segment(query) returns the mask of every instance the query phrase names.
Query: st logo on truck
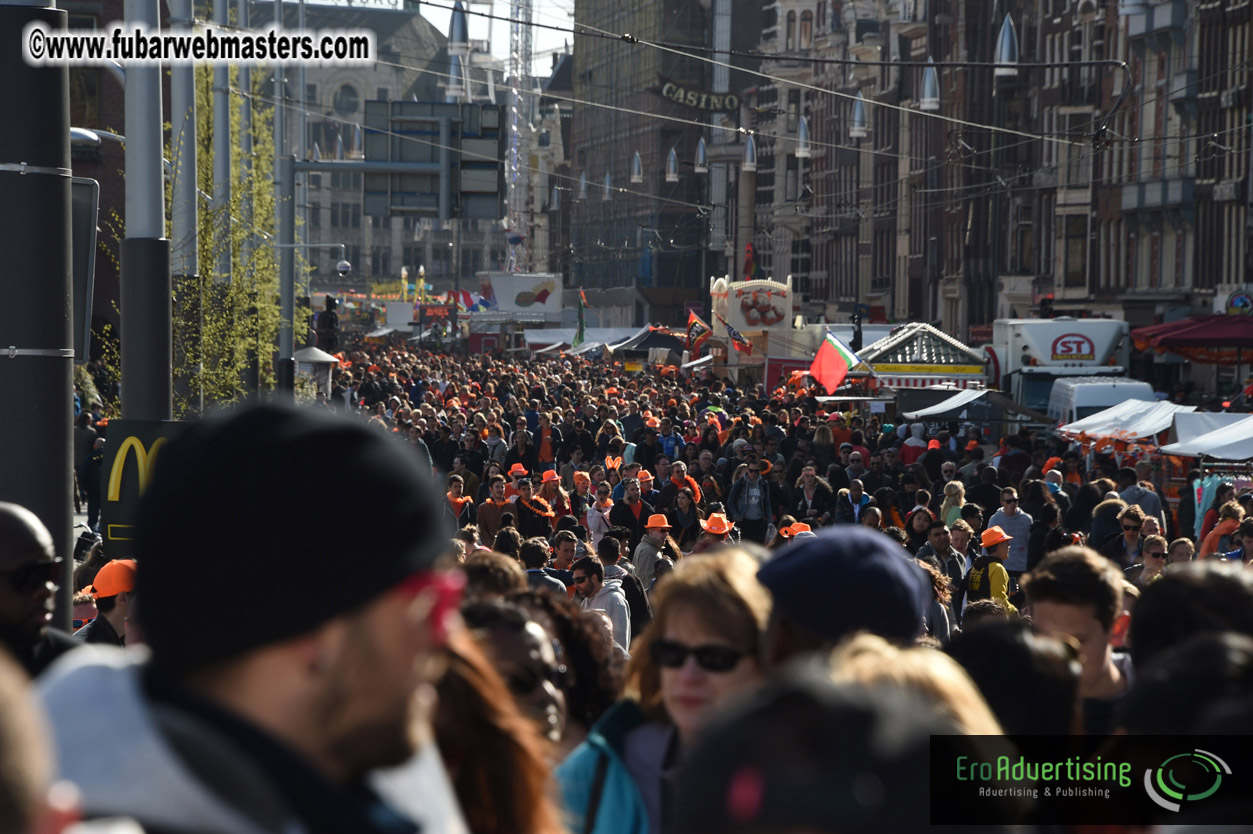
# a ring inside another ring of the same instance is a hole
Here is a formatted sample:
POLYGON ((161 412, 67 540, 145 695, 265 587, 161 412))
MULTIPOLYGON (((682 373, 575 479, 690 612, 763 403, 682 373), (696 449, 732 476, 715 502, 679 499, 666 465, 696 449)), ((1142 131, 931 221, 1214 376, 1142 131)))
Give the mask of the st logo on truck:
POLYGON ((1095 357, 1095 347, 1093 341, 1088 337, 1082 334, 1070 333, 1058 337, 1052 344, 1052 360, 1057 361, 1093 361, 1095 357))

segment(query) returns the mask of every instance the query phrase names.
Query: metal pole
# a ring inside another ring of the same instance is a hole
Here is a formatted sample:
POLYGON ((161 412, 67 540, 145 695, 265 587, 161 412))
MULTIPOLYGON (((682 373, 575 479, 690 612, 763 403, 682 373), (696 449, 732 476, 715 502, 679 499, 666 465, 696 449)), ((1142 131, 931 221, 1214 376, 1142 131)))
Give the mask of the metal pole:
POLYGON ((293 336, 295 267, 294 254, 295 216, 294 194, 295 160, 289 156, 282 156, 277 160, 278 226, 280 249, 280 300, 279 357, 276 366, 276 393, 280 396, 292 397, 294 390, 294 340, 293 336))
MULTIPOLYGON (((231 164, 231 140, 229 84, 229 67, 222 63, 213 69, 213 165, 215 226, 217 233, 216 245, 217 249, 216 276, 217 280, 228 283, 231 279, 232 265, 230 236, 231 164)), ((214 23, 225 30, 229 23, 228 0, 213 0, 214 23)))
MULTIPOLYGON (((0 304, 0 389, 12 393, 0 407, 0 500, 21 504, 37 515, 52 534, 57 555, 71 556, 72 455, 71 445, 73 340, 71 332, 71 204, 68 87, 68 69, 64 66, 28 67, 18 46, 25 25, 39 20, 52 29, 65 30, 68 13, 44 3, 26 4, 5 0, 0 8, 0 31, 9 47, 0 51, 0 109, 11 114, 35 114, 18 128, 0 131, 0 247, 7 258, 0 280, 5 303, 0 304)), ((55 624, 69 629, 73 587, 68 581, 60 588, 55 624)))
MULTIPOLYGON (((252 88, 251 67, 247 64, 239 64, 239 84, 241 95, 239 140, 245 185, 241 210, 241 221, 247 229, 252 230, 252 184, 247 182, 247 175, 252 171, 253 138, 252 103, 252 88)), ((237 11, 238 26, 241 31, 250 29, 249 10, 249 0, 239 0, 237 11)), ((243 252, 242 263, 250 264, 254 241, 250 233, 243 241, 243 252)))
MULTIPOLYGON (((175 367, 184 368, 189 354, 198 357, 203 369, 203 297, 199 293, 196 110, 193 66, 177 65, 171 68, 171 149, 173 160, 172 211, 172 269, 182 308, 186 309, 194 305, 194 314, 199 320, 195 333, 195 346, 185 340, 180 343, 180 357, 175 367)), ((194 15, 192 0, 172 0, 170 24, 181 30, 191 31, 194 15)), ((177 387, 181 397, 189 397, 192 393, 188 376, 181 373, 177 387)), ((199 385, 199 413, 204 411, 204 387, 202 378, 199 385)))
MULTIPOLYGON (((309 158, 307 119, 307 92, 306 69, 304 63, 298 63, 296 69, 295 97, 296 101, 296 157, 303 161, 309 158)), ((296 184, 296 194, 300 223, 297 233, 301 241, 309 241, 309 217, 310 209, 308 193, 308 174, 300 174, 296 184)), ((302 30, 306 29, 306 7, 305 0, 298 0, 298 28, 302 30)))
MULTIPOLYGON (((157 66, 129 67, 126 76, 125 118, 127 141, 125 151, 125 238, 121 250, 121 306, 122 412, 125 419, 150 420, 170 420, 172 416, 171 264, 170 241, 165 239, 161 70, 157 66)), ((160 26, 158 0, 124 0, 124 14, 127 25, 143 25, 154 31, 160 26)))

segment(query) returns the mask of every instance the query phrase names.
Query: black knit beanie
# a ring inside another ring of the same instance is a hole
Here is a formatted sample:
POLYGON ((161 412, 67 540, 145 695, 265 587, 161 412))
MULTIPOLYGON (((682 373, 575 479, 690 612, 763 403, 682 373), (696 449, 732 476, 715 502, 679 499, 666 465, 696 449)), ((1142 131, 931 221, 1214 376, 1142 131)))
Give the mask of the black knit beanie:
POLYGON ((137 612, 156 669, 175 678, 263 646, 308 632, 331 619, 364 604, 412 574, 430 567, 448 542, 438 491, 429 472, 423 472, 413 451, 387 433, 357 421, 313 409, 262 406, 207 420, 194 426, 162 449, 139 511, 136 548, 139 563, 137 612))

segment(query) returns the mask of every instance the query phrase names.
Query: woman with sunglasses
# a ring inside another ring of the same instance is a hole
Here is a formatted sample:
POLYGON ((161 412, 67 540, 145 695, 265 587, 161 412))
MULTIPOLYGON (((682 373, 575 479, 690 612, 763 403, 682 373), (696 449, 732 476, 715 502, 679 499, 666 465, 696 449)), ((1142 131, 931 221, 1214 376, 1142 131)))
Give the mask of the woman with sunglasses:
POLYGON ((756 562, 739 550, 682 561, 653 597, 653 623, 634 644, 626 676, 626 698, 609 710, 556 772, 574 830, 599 834, 653 834, 662 830, 671 797, 663 797, 663 775, 676 764, 714 710, 731 697, 755 685, 761 674, 757 658, 770 604, 768 592, 756 581, 756 562))

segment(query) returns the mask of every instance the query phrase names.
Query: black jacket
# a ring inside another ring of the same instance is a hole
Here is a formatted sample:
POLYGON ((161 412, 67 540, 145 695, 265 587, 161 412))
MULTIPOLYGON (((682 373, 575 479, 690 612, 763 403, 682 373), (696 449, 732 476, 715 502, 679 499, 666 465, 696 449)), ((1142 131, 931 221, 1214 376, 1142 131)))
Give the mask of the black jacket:
POLYGON ((118 634, 109 621, 102 615, 97 615, 93 620, 74 634, 74 638, 88 644, 97 644, 123 646, 125 641, 122 636, 118 634))
POLYGON ((644 533, 648 519, 655 511, 652 505, 645 501, 641 501, 642 507, 638 519, 625 500, 615 502, 609 513, 608 519, 611 526, 620 526, 625 527, 631 531, 631 537, 629 541, 629 552, 633 554, 644 533))

